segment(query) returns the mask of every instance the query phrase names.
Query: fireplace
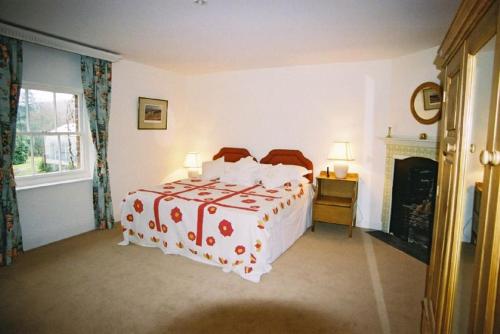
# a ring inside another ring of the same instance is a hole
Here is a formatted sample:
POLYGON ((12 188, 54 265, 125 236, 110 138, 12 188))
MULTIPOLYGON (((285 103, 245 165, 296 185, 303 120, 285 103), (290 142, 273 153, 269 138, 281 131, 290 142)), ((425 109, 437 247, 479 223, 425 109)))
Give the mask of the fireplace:
POLYGON ((371 235, 428 264, 432 236, 433 220, 437 175, 438 143, 436 139, 422 140, 406 137, 383 138, 386 145, 383 200, 381 221, 383 230, 370 232, 371 235))
POLYGON ((412 157, 404 159, 395 159, 394 164, 394 169, 391 212, 390 225, 389 232, 403 241, 406 242, 418 252, 422 252, 425 258, 428 259, 431 244, 434 213, 435 195, 437 180, 437 162, 428 158, 418 157, 412 157))

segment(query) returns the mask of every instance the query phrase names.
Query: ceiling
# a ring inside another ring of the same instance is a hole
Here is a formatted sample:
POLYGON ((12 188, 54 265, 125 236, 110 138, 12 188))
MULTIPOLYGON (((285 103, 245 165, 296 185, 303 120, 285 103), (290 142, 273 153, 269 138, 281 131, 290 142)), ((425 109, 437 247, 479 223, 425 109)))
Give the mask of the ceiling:
POLYGON ((207 4, 200 5, 188 0, 0 0, 0 20, 120 54, 125 58, 165 69, 186 73, 194 73, 296 65, 362 61, 396 57, 439 45, 458 7, 459 0, 367 0, 363 1, 343 0, 207 0, 207 4))

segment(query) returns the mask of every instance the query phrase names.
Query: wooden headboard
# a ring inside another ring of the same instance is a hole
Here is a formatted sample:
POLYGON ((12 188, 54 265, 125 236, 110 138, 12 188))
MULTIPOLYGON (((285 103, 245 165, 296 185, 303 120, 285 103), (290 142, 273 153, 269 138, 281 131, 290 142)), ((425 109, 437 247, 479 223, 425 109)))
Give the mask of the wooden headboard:
POLYGON ((242 158, 249 157, 247 156, 252 156, 248 150, 243 148, 224 147, 222 148, 221 148, 219 152, 213 156, 213 160, 220 159, 218 158, 224 157, 224 161, 227 162, 236 162, 242 158))
MULTIPOLYGON (((267 155, 260 160, 260 163, 266 164, 270 164, 275 165, 281 163, 285 165, 295 165, 302 166, 307 169, 313 171, 313 163, 308 159, 304 156, 302 152, 298 150, 279 149, 275 149, 270 151, 267 155)), ((304 176, 309 180, 311 184, 313 181, 313 172, 304 176)))

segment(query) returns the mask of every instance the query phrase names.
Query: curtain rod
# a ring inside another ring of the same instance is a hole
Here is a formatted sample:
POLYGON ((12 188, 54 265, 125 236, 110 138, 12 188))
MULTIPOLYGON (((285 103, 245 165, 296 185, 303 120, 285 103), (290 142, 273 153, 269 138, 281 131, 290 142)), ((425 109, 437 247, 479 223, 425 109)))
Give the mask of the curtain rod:
POLYGON ((56 37, 29 29, 24 28, 11 24, 0 21, 0 34, 9 37, 40 45, 65 51, 101 59, 116 62, 122 59, 121 55, 111 52, 98 49, 71 41, 56 37))

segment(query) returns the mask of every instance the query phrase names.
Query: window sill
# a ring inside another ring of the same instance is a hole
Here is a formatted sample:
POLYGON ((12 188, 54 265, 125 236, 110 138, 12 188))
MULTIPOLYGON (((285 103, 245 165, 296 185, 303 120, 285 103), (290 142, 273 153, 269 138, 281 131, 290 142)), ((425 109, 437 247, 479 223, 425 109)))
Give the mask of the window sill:
POLYGON ((21 191, 39 188, 62 185, 65 184, 75 183, 79 182, 92 181, 94 177, 88 176, 84 176, 86 177, 81 177, 67 180, 63 180, 51 182, 22 186, 16 186, 16 191, 21 191))

